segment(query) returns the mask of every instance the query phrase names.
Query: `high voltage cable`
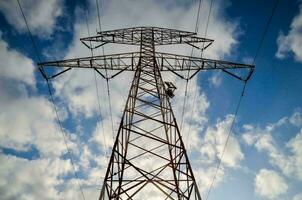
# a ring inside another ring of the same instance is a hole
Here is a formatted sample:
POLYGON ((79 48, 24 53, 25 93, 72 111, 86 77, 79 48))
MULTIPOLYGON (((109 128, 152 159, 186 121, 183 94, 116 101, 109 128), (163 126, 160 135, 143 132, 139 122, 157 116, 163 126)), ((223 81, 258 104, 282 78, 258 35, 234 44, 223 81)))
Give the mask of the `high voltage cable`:
MULTIPOLYGON (((99 31, 101 31, 101 20, 100 20, 100 12, 99 12, 99 1, 98 0, 96 0, 96 9, 97 9, 98 23, 99 24, 99 28, 100 30, 99 31)), ((103 46, 102 46, 103 47, 103 46)), ((104 48, 103 49, 104 49, 104 48)))
MULTIPOLYGON (((99 30, 101 33, 102 29, 101 20, 100 14, 100 11, 99 0, 96 0, 96 4, 97 14, 98 20, 99 30)), ((103 55, 105 54, 104 45, 101 46, 103 55)), ((107 72, 107 69, 106 70, 107 72)))
POLYGON ((226 140, 221 153, 221 156, 214 175, 211 182, 210 187, 207 193, 206 200, 208 200, 209 196, 215 180, 221 165, 226 148, 231 134, 233 128, 235 123, 235 121, 237 117, 238 112, 243 98, 246 88, 247 81, 245 81, 242 90, 241 95, 238 101, 234 115, 234 116, 231 123, 230 128, 228 132, 226 140))
MULTIPOLYGON (((206 197, 206 200, 208 200, 209 196, 215 180, 218 172, 220 168, 221 164, 226 148, 228 142, 234 126, 235 120, 237 116, 245 90, 246 90, 247 81, 245 81, 244 84, 241 96, 240 96, 236 109, 235 114, 230 127, 226 140, 224 147, 222 151, 221 157, 212 180, 211 184, 206 197)), ((261 38, 260 42, 256 51, 255 56, 253 60, 253 64, 255 64, 256 60, 261 48, 267 33, 273 17, 279 4, 280 0, 276 0, 273 7, 271 14, 267 22, 261 38)))
POLYGON ((61 120, 60 120, 57 109, 55 105, 55 104, 52 91, 51 90, 50 84, 51 82, 50 80, 46 80, 50 97, 51 97, 51 101, 54 109, 57 121, 57 122, 59 125, 63 138, 67 151, 69 157, 73 168, 74 174, 76 176, 80 191, 83 199, 85 200, 85 196, 83 191, 82 186, 79 181, 79 177, 76 171, 74 160, 71 153, 69 146, 68 146, 66 133, 64 131, 61 120))
POLYGON ((96 87, 96 91, 98 100, 98 107, 100 114, 99 118, 101 125, 103 133, 103 137, 105 144, 105 150, 106 148, 105 153, 106 157, 108 157, 108 151, 107 153, 108 148, 108 144, 105 136, 105 132, 102 115, 101 107, 99 99, 100 99, 99 94, 99 89, 97 85, 97 79, 95 71, 94 72, 94 78, 96 87))
POLYGON ((20 0, 17 0, 18 5, 24 20, 25 24, 27 28, 27 30, 29 34, 30 38, 34 48, 34 50, 39 61, 40 62, 41 62, 41 58, 39 53, 38 48, 35 42, 32 34, 27 21, 26 17, 24 13, 21 5, 19 1, 20 0))
POLYGON ((273 17, 280 1, 281 0, 276 0, 274 4, 274 6, 272 10, 271 15, 270 15, 265 27, 264 31, 261 38, 260 43, 256 51, 255 56, 253 60, 253 64, 255 64, 257 58, 263 43, 268 30, 271 23, 273 17))
MULTIPOLYGON (((99 116, 99 120, 101 124, 103 134, 103 138, 105 145, 104 144, 105 151, 105 155, 107 159, 108 157, 108 144, 105 135, 104 125, 103 122, 101 106, 100 101, 99 89, 98 87, 96 73, 94 69, 93 71, 94 79, 96 91, 97 96, 98 108, 100 114, 99 116)), ((88 34, 89 38, 90 36, 90 31, 88 21, 88 9, 86 6, 86 23, 88 34)), ((93 56, 93 51, 91 41, 89 41, 91 53, 92 58, 93 56)), ((104 49, 102 46, 103 50, 103 55, 104 53, 104 49)), ((98 128, 98 124, 97 123, 96 128, 98 128)), ((98 8, 98 3, 97 5, 97 10, 98 8)), ((98 13, 98 17, 99 19, 99 15, 98 13)), ((99 24, 100 26, 100 22, 99 20, 99 24)), ((98 182, 98 180, 95 181, 98 182)), ((102 176, 101 178, 103 178, 102 176)))
MULTIPOLYGON (((189 81, 188 79, 190 71, 190 67, 187 74, 187 76, 185 88, 185 94, 183 103, 183 107, 181 117, 180 132, 182 131, 184 115, 185 110, 187 102, 188 81, 189 81)), ((195 27, 194 31, 197 35, 198 30, 198 26, 200 13, 201 5, 202 0, 199 0, 198 10, 197 13, 195 27)), ((191 52, 191 56, 192 58, 193 54, 194 47, 192 47, 191 52)))
POLYGON ((106 80, 107 91, 109 106, 109 110, 110 114, 111 122, 112 136, 114 140, 114 135, 113 124, 112 109, 111 99, 110 88, 109 82, 107 78, 106 80))
MULTIPOLYGON (((106 84, 108 99, 108 101, 110 116, 111 123, 112 137, 114 141, 114 136, 113 123, 112 106, 111 101, 110 86, 109 82, 108 73, 107 69, 105 69, 106 80, 106 84)), ((98 19, 99 29, 101 33, 102 30, 100 14, 100 11, 99 0, 96 0, 96 6, 98 19)), ((104 45, 103 47, 102 45, 102 51, 104 57, 105 54, 104 45)))
MULTIPOLYGON (((195 104, 197 95, 197 91, 198 89, 196 84, 196 86, 194 91, 193 102, 192 108, 191 115, 189 122, 189 127, 188 131, 187 142, 186 146, 188 147, 188 142, 190 137, 191 127, 192 122, 191 122, 193 117, 193 113, 195 108, 195 104)), ((209 23, 211 14, 212 13, 213 1, 215 0, 211 0, 210 3, 209 12, 207 17, 207 21, 204 34, 204 38, 206 38, 208 30, 209 23)), ((203 56, 203 49, 201 53, 201 59, 203 56)), ((204 42, 203 45, 202 50, 204 47, 204 42)), ((195 83, 197 84, 199 83, 195 83)))
MULTIPOLYGON (((101 126, 103 134, 103 138, 105 145, 105 154, 107 158, 108 156, 108 152, 107 154, 108 147, 107 140, 106 140, 104 128, 102 116, 103 116, 101 106, 100 99, 99 90, 97 82, 96 74, 95 70, 93 70, 94 80, 96 90, 97 102, 99 114, 98 116, 101 126)), ((86 7, 85 17, 86 21, 87 32, 89 37, 91 36, 88 22, 88 7, 86 7)), ((92 47, 91 41, 89 41, 90 45, 91 55, 92 58, 94 55, 92 47)), ((96 125, 96 129, 98 129, 98 122, 96 125)))
MULTIPOLYGON (((67 137, 65 133, 60 119, 58 113, 54 100, 53 95, 50 84, 51 84, 50 80, 46 79, 46 81, 51 102, 52 103, 56 118, 58 124, 60 129, 67 152, 67 153, 72 165, 74 174, 77 179, 78 186, 80 190, 82 198, 83 199, 85 200, 85 196, 83 191, 81 183, 79 181, 79 177, 76 171, 74 160, 71 153, 70 149, 67 142, 67 137)), ((33 43, 34 50, 39 61, 40 62, 41 62, 41 58, 39 53, 38 48, 36 44, 27 22, 27 20, 22 8, 21 4, 20 4, 19 0, 17 0, 18 5, 20 10, 22 14, 23 19, 27 28, 27 30, 31 39, 32 45, 33 43)))
MULTIPOLYGON (((214 0, 211 0, 210 3, 209 12, 206 25, 205 31, 204 38, 206 38, 208 30, 209 23, 212 10, 212 8, 214 0)), ((202 53, 201 55, 203 55, 203 50, 202 53)), ((203 42, 203 46, 204 48, 204 44, 203 42)))

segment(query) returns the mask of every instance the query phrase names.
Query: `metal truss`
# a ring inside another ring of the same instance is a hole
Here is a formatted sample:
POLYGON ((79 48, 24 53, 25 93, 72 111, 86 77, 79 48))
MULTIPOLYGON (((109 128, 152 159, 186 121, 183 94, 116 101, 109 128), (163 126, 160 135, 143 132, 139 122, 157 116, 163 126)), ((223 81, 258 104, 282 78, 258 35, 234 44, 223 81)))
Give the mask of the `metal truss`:
MULTIPOLYGON (((193 72, 198 72, 202 70, 221 70, 241 80, 247 80, 253 72, 254 66, 252 65, 231 62, 227 61, 217 60, 195 57, 181 55, 171 54, 166 53, 154 52, 157 63, 159 67, 160 71, 170 71, 174 73, 181 71, 185 71, 189 70, 193 72), (234 69, 241 69, 247 71, 244 76, 238 76, 226 70, 232 70, 234 69)), ((98 70, 110 70, 119 71, 116 75, 124 71, 136 71, 138 63, 141 58, 141 52, 134 52, 130 53, 114 54, 109 55, 88 57, 79 58, 56 61, 46 62, 39 64, 42 68, 51 67, 56 67, 67 68, 53 75, 46 77, 52 78, 72 68, 91 68, 97 70, 103 77, 103 74, 98 70)), ((192 73, 194 74, 188 78, 192 78, 197 73, 192 73)))
POLYGON ((155 27, 133 27, 135 28, 130 28, 99 32, 97 36, 83 38, 79 39, 89 48, 96 48, 103 45, 107 43, 114 43, 132 45, 136 45, 140 46, 141 44, 142 34, 148 30, 152 29, 154 37, 154 45, 160 45, 183 44, 187 44, 192 45, 195 43, 204 43, 203 50, 213 43, 213 40, 205 38, 195 37, 196 33, 171 29, 155 27), (92 47, 90 45, 91 42, 97 44, 92 47))
POLYGON ((194 175, 170 102, 171 95, 161 75, 162 71, 169 71, 183 78, 178 72, 191 70, 193 74, 188 78, 191 78, 201 70, 221 70, 238 79, 245 81, 249 79, 255 66, 224 61, 179 55, 156 52, 155 45, 162 45, 186 43, 195 46, 193 43, 203 42, 209 44, 214 40, 196 37, 196 33, 153 27, 137 27, 132 28, 101 32, 96 36, 82 39, 80 40, 90 48, 96 48, 106 43, 115 43, 135 45, 140 45, 140 51, 136 52, 79 58, 51 62, 39 63, 40 69, 46 78, 53 78, 73 68, 90 68, 95 70, 104 78, 112 78, 125 71, 133 71, 134 75, 119 128, 105 176, 99 200, 114 199, 155 199, 202 200, 198 189, 194 175), (57 67, 62 69, 51 75, 46 73, 48 67, 57 67), (104 75, 103 70, 112 70, 116 73, 109 77, 104 75), (85 43, 91 41, 101 43, 97 46, 91 47, 85 43), (244 75, 233 73, 235 69, 248 72, 244 75))

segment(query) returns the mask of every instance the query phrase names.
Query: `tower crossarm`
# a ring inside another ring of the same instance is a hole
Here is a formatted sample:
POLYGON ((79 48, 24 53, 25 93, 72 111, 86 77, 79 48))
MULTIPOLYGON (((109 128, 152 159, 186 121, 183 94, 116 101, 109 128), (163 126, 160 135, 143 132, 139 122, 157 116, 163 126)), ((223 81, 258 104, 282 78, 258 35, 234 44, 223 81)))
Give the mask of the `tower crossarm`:
POLYGON ((161 71, 170 71, 174 73, 183 78, 178 72, 183 71, 190 71, 194 73, 188 78, 192 78, 195 75, 202 70, 221 70, 226 73, 240 80, 245 81, 249 79, 254 69, 254 65, 245 64, 219 60, 202 58, 200 57, 195 57, 180 55, 165 53, 161 53, 157 52, 155 55, 156 59, 161 71))
POLYGON ((105 78, 114 78, 112 77, 105 77, 101 70, 112 70, 118 72, 111 76, 115 76, 119 74, 124 71, 135 71, 140 56, 140 52, 132 52, 130 53, 126 53, 106 55, 100 56, 86 57, 61 60, 38 63, 38 65, 42 71, 43 76, 48 79, 53 78, 66 72, 73 68, 92 69, 96 70, 99 74, 105 78), (55 73, 52 75, 48 75, 47 72, 50 72, 49 68, 59 68, 59 70, 55 70, 55 73))
MULTIPOLYGON (((132 52, 130 53, 113 54, 109 55, 88 57, 76 58, 63 60, 51 61, 40 63, 38 63, 39 67, 41 68, 45 78, 53 78, 66 72, 73 68, 93 69, 97 71, 99 74, 105 78, 112 78, 121 73, 125 71, 135 71, 140 57, 140 52, 132 52), (110 77, 105 77, 101 70, 112 70, 117 72, 110 77), (47 75, 48 68, 60 68, 60 70, 56 70, 53 75, 47 75)), ((191 78, 196 75, 199 71, 204 70, 221 70, 226 73, 238 79, 243 80, 247 80, 251 75, 255 66, 246 64, 210 59, 180 55, 165 53, 156 52, 155 55, 157 63, 161 71, 170 71, 183 78, 185 78, 178 73, 181 71, 191 71, 192 75, 188 78, 191 78), (236 68, 237 73, 233 73, 236 68)))
POLYGON ((142 37, 141 38, 142 33, 148 31, 152 31, 154 35, 154 45, 160 45, 183 44, 188 44, 198 48, 200 47, 195 46, 194 43, 204 43, 201 47, 206 48, 213 43, 214 40, 205 38, 197 37, 196 33, 192 32, 182 31, 171 29, 155 27, 135 27, 133 28, 119 29, 115 30, 105 31, 99 32, 98 35, 90 37, 80 38, 81 42, 85 44, 89 48, 97 48, 107 43, 114 43, 132 45, 140 45, 142 37), (90 46, 90 43, 93 43, 93 46, 90 46))

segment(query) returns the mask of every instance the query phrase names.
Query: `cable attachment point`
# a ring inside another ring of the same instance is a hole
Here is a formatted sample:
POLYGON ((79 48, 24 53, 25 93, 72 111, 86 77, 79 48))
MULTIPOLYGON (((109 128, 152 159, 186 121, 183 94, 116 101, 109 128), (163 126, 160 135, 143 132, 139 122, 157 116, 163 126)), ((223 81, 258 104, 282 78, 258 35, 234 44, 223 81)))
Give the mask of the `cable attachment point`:
POLYGON ((176 95, 174 95, 174 91, 177 89, 175 85, 171 82, 165 82, 166 86, 167 86, 166 91, 165 91, 167 95, 171 98, 172 98, 176 95))

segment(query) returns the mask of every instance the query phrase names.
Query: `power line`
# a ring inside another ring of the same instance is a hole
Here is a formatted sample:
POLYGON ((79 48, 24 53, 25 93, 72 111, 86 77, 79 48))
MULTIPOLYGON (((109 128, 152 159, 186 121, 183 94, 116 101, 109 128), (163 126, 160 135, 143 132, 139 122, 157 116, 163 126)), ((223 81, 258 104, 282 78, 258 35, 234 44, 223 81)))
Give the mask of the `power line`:
POLYGON ((182 108, 183 106, 181 117, 180 131, 182 131, 183 125, 183 121, 186 107, 187 101, 188 86, 188 80, 186 80, 185 89, 185 94, 183 104, 182 108))
MULTIPOLYGON (((96 4, 97 14, 98 20, 99 30, 101 33, 102 29, 101 20, 100 14, 100 11, 99 0, 96 0, 96 4)), ((105 55, 104 45, 101 46, 103 55, 105 55)), ((107 69, 106 70, 107 72, 107 69)))
MULTIPOLYGON (((79 181, 79 177, 76 171, 74 160, 71 153, 70 149, 67 142, 67 137, 65 133, 60 119, 58 113, 57 109, 55 105, 53 94, 51 90, 51 86, 50 85, 51 83, 49 79, 46 79, 46 81, 51 102, 52 103, 56 118, 58 124, 60 129, 67 152, 67 153, 72 165, 74 174, 77 179, 78 185, 83 199, 85 200, 85 196, 81 185, 79 181)), ((34 50, 39 61, 40 62, 41 62, 41 58, 39 53, 38 48, 35 42, 31 31, 28 25, 26 17, 24 13, 21 5, 19 1, 20 0, 17 0, 18 5, 23 17, 25 23, 27 28, 27 30, 31 39, 32 45, 33 43, 34 50)))
MULTIPOLYGON (((214 0, 211 0, 210 2, 209 13, 207 19, 206 28, 205 29, 204 38, 206 38, 208 30, 209 23, 212 10, 214 0)), ((203 54, 203 50, 201 56, 201 58, 203 54)), ((203 42, 203 46, 204 48, 204 44, 203 42)))
POLYGON ((30 29, 26 18, 21 5, 19 1, 20 0, 17 0, 18 5, 24 20, 25 24, 27 28, 27 30, 29 34, 30 38, 34 48, 34 50, 36 54, 38 61, 41 62, 41 58, 39 53, 38 48, 35 42, 32 34, 30 29))
POLYGON ((77 179, 78 185, 83 199, 85 200, 85 196, 81 185, 79 181, 79 177, 76 171, 75 164, 74 160, 67 142, 67 137, 65 132, 63 128, 63 126, 58 114, 57 108, 56 108, 53 96, 53 92, 52 94, 50 83, 51 85, 51 81, 49 78, 47 81, 46 79, 48 90, 53 107, 55 112, 57 123, 58 125, 59 123, 60 130, 62 134, 65 146, 67 150, 67 153, 69 157, 73 168, 74 174, 77 179))
POLYGON ((107 77, 106 81, 107 93, 108 97, 109 109, 111 122, 112 136, 114 140, 114 135, 113 124, 112 109, 111 99, 110 88, 109 82, 107 77))
POLYGON ((101 30, 101 22, 100 17, 99 6, 99 2, 100 1, 96 0, 96 6, 98 19, 99 29, 100 32, 101 30))
MULTIPOLYGON (((186 83, 185 88, 185 94, 183 103, 183 107, 181 117, 180 131, 182 131, 183 123, 184 116, 187 102, 188 85, 189 80, 188 77, 189 79, 190 70, 188 70, 187 75, 186 83)), ((198 33, 198 28, 200 13, 202 2, 202 0, 199 0, 198 10, 197 13, 195 27, 194 32, 197 33, 198 33)), ((193 55, 194 47, 192 47, 191 52, 191 58, 193 55)))
POLYGON ((199 0, 198 10, 197 13, 195 26, 195 30, 194 30, 196 34, 198 31, 198 27, 199 21, 200 13, 202 2, 204 0, 199 0))
POLYGON ((242 90, 241 95, 238 101, 234 115, 233 119, 231 123, 230 128, 228 132, 226 140, 221 153, 221 156, 214 175, 211 182, 210 187, 207 194, 206 199, 206 200, 208 199, 212 188, 217 175, 221 165, 226 148, 231 134, 233 128, 235 123, 240 106, 245 92, 247 81, 245 81, 242 90))
MULTIPOLYGON (((96 74, 95 70, 93 70, 94 80, 96 92, 97 102, 99 114, 98 117, 101 124, 101 126, 103 134, 103 138, 105 145, 105 154, 107 158, 108 156, 108 152, 107 154, 108 147, 107 140, 106 140, 104 128, 102 116, 103 116, 101 106, 100 100, 99 89, 98 87, 96 74)), ((87 7, 86 8, 85 16, 86 22, 87 32, 89 37, 91 36, 88 22, 88 15, 89 11, 87 7)), ((90 45, 91 54, 92 58, 94 55, 92 47, 91 41, 89 41, 90 45)), ((98 129, 98 122, 96 125, 96 129, 98 129)))
MULTIPOLYGON (((218 172, 220 168, 222 161, 226 148, 227 145, 235 123, 238 113, 241 104, 242 98, 243 98, 247 83, 247 79, 244 83, 243 89, 236 108, 235 114, 230 127, 226 140, 225 144, 222 151, 220 159, 218 164, 214 175, 209 189, 206 198, 206 200, 208 199, 212 188, 218 172)), ((255 56, 253 60, 253 64, 255 64, 255 62, 259 53, 267 33, 273 17, 278 6, 280 0, 276 0, 273 7, 271 14, 267 22, 263 33, 258 47, 256 51, 256 52, 255 56)))
MULTIPOLYGON (((187 144, 186 146, 190 145, 189 144, 188 142, 190 137, 191 127, 194 109, 195 109, 195 105, 197 96, 197 89, 198 91, 197 84, 199 83, 196 83, 196 86, 194 91, 193 102, 192 108, 191 115, 188 132, 187 140, 187 144)), ((210 4, 209 11, 207 18, 207 21, 204 34, 204 38, 206 38, 208 30, 209 23, 212 10, 213 5, 213 1, 215 0, 211 0, 210 4)), ((202 50, 201 55, 201 59, 203 56, 203 50, 202 50)), ((203 42, 203 47, 202 49, 204 48, 204 44, 203 42)))
POLYGON ((258 47, 257 48, 254 59, 253 58, 253 63, 254 65, 257 58, 261 48, 262 48, 263 43, 267 33, 273 17, 275 13, 277 8, 280 1, 281 0, 276 0, 273 7, 271 14, 269 17, 268 21, 267 22, 263 33, 258 47))
MULTIPOLYGON (((111 100, 110 85, 109 83, 108 72, 106 68, 105 70, 106 80, 106 85, 108 98, 108 102, 110 117, 111 123, 112 137, 114 141, 114 137, 113 122, 112 107, 111 100)), ((101 20, 100 13, 100 9, 99 0, 96 0, 96 6, 98 19, 98 23, 100 32, 102 31, 101 20)), ((104 57, 105 54, 105 50, 103 45, 102 47, 102 53, 104 57)))

